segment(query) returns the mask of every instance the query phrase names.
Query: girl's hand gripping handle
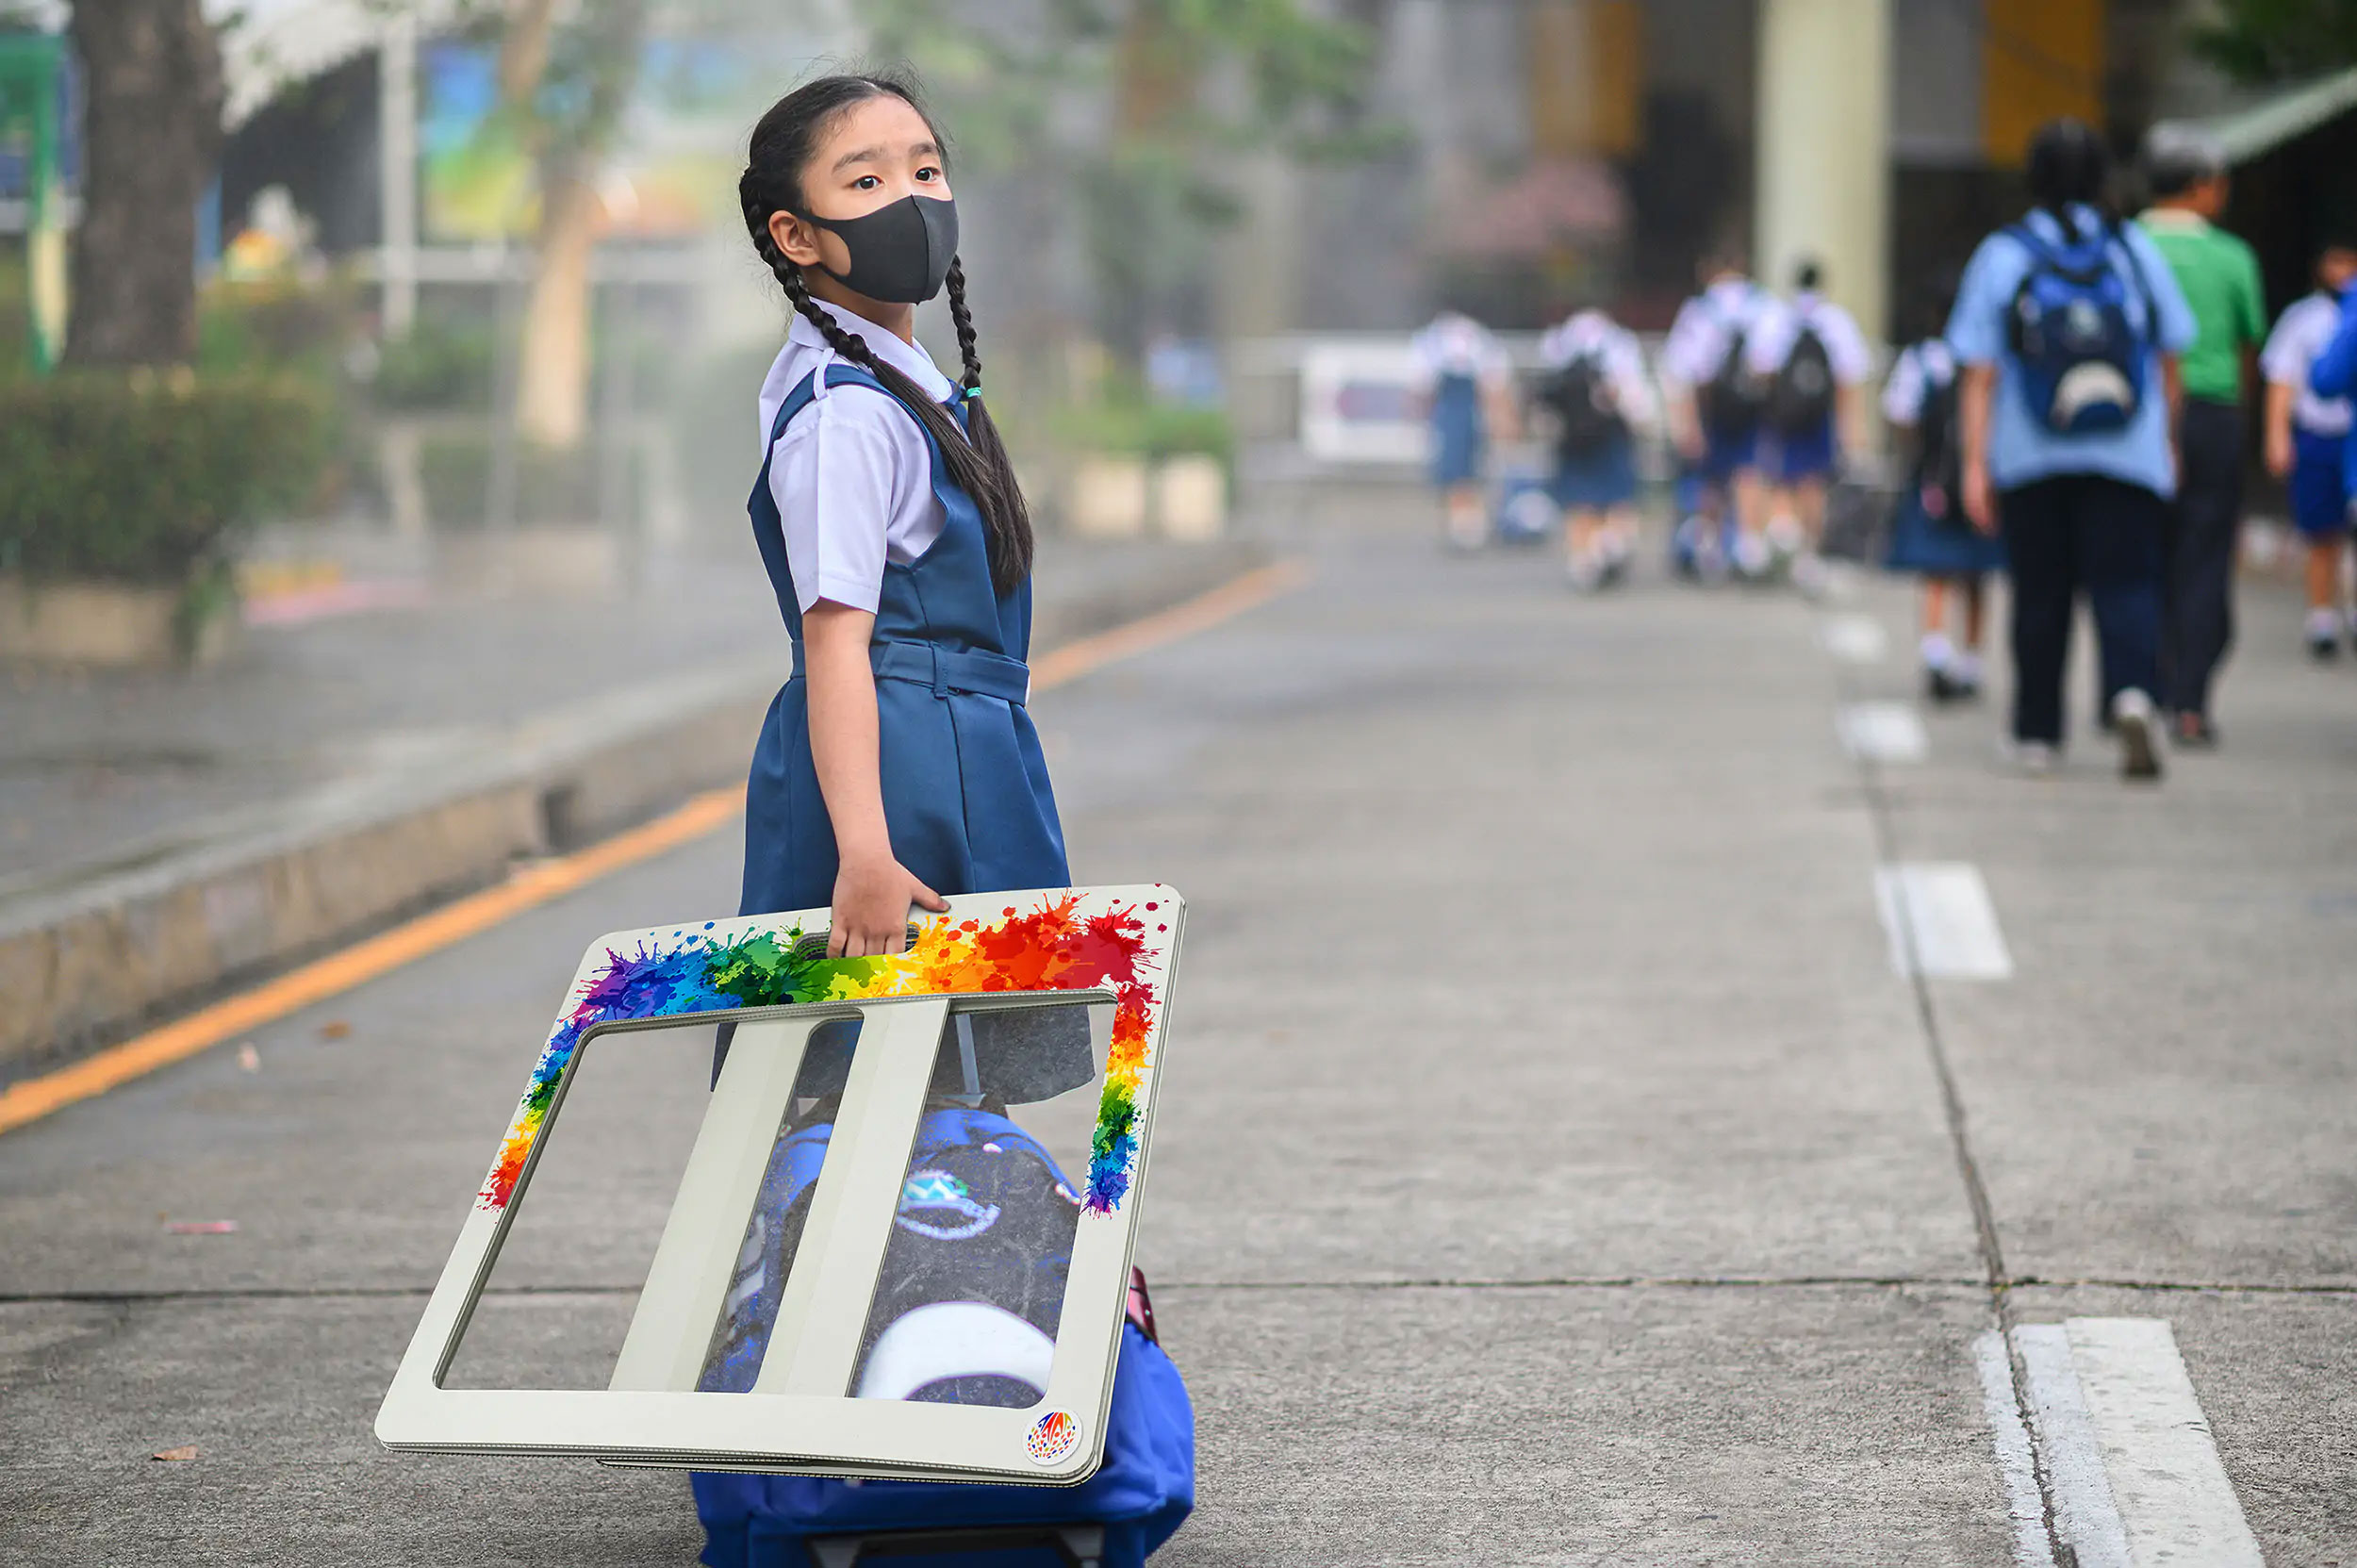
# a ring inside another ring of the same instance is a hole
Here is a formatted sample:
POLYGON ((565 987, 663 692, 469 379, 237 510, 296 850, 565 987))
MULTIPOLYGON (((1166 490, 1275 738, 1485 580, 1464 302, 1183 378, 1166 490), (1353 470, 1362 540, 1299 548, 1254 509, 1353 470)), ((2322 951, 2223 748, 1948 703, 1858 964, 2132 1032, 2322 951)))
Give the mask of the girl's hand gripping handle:
POLYGON ((875 616, 829 600, 812 604, 803 620, 809 724, 814 765, 837 845, 838 872, 832 894, 828 956, 874 956, 902 951, 911 904, 937 913, 947 911, 947 901, 898 863, 891 845, 881 794, 878 707, 869 651, 875 616))

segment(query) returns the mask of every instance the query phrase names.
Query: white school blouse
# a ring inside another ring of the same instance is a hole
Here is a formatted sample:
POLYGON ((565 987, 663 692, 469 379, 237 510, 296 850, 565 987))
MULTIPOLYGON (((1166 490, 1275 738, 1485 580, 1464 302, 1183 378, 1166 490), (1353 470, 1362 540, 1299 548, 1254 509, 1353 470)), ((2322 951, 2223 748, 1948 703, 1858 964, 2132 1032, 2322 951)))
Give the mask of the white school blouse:
POLYGON ((2332 438, 2348 435, 2352 427, 2352 402, 2346 398, 2322 398, 2309 388, 2309 372, 2315 361, 2330 344, 2341 322, 2342 305, 2336 297, 2318 291, 2306 296, 2286 309, 2268 338, 2261 358, 2262 372, 2269 383, 2295 387, 2294 423, 2299 430, 2332 438))
MULTIPOLYGON (((871 613, 877 609, 886 563, 911 563, 931 546, 946 525, 946 513, 931 489, 931 459, 925 434, 909 412, 887 394, 865 386, 828 387, 820 375, 811 404, 794 419, 770 453, 768 484, 780 519, 799 605, 805 613, 821 599, 871 613)), ((816 328, 799 313, 761 388, 759 435, 765 443, 779 408, 803 377, 838 360, 816 328)), ((879 361, 901 371, 936 401, 947 400, 953 388, 924 350, 872 323, 820 301, 816 305, 863 339, 879 361)))
POLYGON ((1594 356, 1610 386, 1619 412, 1634 430, 1650 431, 1658 424, 1658 408, 1639 339, 1602 310, 1587 308, 1545 332, 1538 350, 1541 366, 1549 371, 1558 370, 1582 356, 1594 356))
POLYGON ((1750 333, 1772 298, 1748 279, 1724 278, 1711 284, 1682 305, 1664 342, 1659 367, 1664 379, 1690 389, 1697 389, 1716 380, 1732 348, 1735 332, 1750 333))
POLYGON ((1805 325, 1815 331, 1824 347, 1831 372, 1838 385, 1854 387, 1871 377, 1873 366, 1872 355, 1854 319, 1846 310, 1815 293, 1802 293, 1789 302, 1771 299, 1755 317, 1746 346, 1746 365, 1755 375, 1772 376, 1781 372, 1798 342, 1805 325))

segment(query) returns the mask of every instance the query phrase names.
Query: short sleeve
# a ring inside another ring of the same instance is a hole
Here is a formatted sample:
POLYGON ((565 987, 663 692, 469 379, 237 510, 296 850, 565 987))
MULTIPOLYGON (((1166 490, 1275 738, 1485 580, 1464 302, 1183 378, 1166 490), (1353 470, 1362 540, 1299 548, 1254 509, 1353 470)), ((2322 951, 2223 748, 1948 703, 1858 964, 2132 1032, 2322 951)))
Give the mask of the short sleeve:
POLYGON ((884 420, 907 417, 884 395, 864 387, 843 386, 814 401, 788 426, 772 452, 769 480, 771 496, 778 508, 799 607, 806 612, 821 599, 871 613, 879 606, 900 456, 884 420))
POLYGON ((1901 352, 1893 366, 1884 390, 1882 408, 1886 419, 1892 424, 1912 427, 1920 420, 1926 387, 1926 379, 1922 353, 1920 346, 1911 345, 1901 352))
POLYGON ((1829 358, 1837 382, 1854 387, 1867 381, 1872 373, 1872 355, 1854 319, 1847 310, 1827 309, 1821 318, 1829 358))
POLYGON ((1752 315, 1744 343, 1745 367, 1755 375, 1769 376, 1780 370, 1798 337, 1798 311, 1779 302, 1773 302, 1758 309, 1752 315))
POLYGON ((1979 245, 1969 262, 1944 336, 1961 365, 1992 366, 2002 358, 2005 346, 2004 318, 2012 290, 2019 285, 2018 270, 2022 260, 2019 245, 2002 235, 1991 235, 1979 245))
POLYGON ((2310 301, 2304 299, 2285 311, 2269 336, 2260 356, 2260 366, 2263 379, 2270 384, 2296 387, 2304 385, 2310 352, 2304 338, 2310 335, 2304 330, 2310 301))
POLYGON ((2181 354, 2191 348, 2199 337, 2199 324, 2171 267, 2167 265, 2159 249, 2140 227, 2131 224, 2120 230, 2132 264, 2136 268, 2158 316, 2158 327, 2153 339, 2165 353, 2181 354))

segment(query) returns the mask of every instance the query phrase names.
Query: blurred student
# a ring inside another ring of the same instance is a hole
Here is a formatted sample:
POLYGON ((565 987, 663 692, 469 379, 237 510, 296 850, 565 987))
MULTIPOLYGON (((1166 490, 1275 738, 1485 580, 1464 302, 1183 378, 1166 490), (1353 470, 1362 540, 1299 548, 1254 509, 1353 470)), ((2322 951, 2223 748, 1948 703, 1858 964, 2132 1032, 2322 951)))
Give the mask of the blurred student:
POLYGON ((1565 517, 1568 576, 1573 587, 1586 591, 1619 581, 1633 554, 1637 524, 1636 436, 1657 428, 1659 414, 1638 338, 1600 308, 1579 310, 1545 334, 1539 352, 1542 370, 1537 399, 1554 416, 1556 460, 1552 491, 1565 517))
POLYGON ((2010 734, 2024 771, 2051 771, 2063 739, 2063 681, 2075 599, 2084 590, 2095 614, 2103 683, 2127 779, 2159 779, 2164 766, 2156 701, 2163 534, 2176 479, 2167 416, 2177 359, 2198 331, 2182 291, 2150 239, 2103 208, 2112 162, 2101 137, 2084 122, 2063 118, 2041 126, 2029 148, 2027 182, 2034 206, 2024 219, 1984 239, 1969 264, 1945 337, 1960 366, 1961 495, 1967 516, 1986 534, 2003 534, 2013 582, 2011 640, 2017 681, 2010 734))
POLYGON ((1759 462, 1768 486, 1766 537, 1775 555, 1790 562, 1794 584, 1811 594, 1822 586, 1823 569, 1818 552, 1822 533, 1828 486, 1839 468, 1846 437, 1854 437, 1859 417, 1858 388, 1872 372, 1872 355, 1850 313, 1822 296, 1823 268, 1814 260, 1803 260, 1794 271, 1795 296, 1788 302, 1771 300, 1760 311, 1746 348, 1751 373, 1766 389, 1759 462))
POLYGON ((1976 698, 1981 688, 1986 576, 2004 568, 2003 546, 1999 539, 1975 528, 1964 513, 1960 493, 1962 466, 1957 422, 1959 374, 1955 355, 1941 333, 1956 294, 1953 272, 1930 295, 1924 320, 1929 334, 1901 350, 1886 384, 1882 408, 1910 460, 1908 477, 1899 500, 1887 566, 1921 575, 1920 650, 1926 693, 1937 703, 1976 698), (1961 646, 1950 633, 1950 606, 1961 602, 1961 646))
MULTIPOLYGON (((2309 373, 2309 389, 2322 397, 2357 401, 2357 282, 2353 282, 2343 290, 2339 322, 2332 338, 2317 357, 2309 373)), ((2342 439, 2344 487, 2352 497, 2357 497, 2357 432, 2353 432, 2342 439)))
POLYGON ((2260 361, 2266 385, 2264 428, 2265 455, 2268 472, 2287 486, 2293 522, 2306 545, 2307 641, 2312 655, 2320 660, 2334 658, 2351 628, 2342 606, 2341 570, 2351 530, 2351 492, 2344 469, 2344 453, 2357 418, 2349 397, 2322 397, 2309 388, 2311 371, 2340 327, 2344 300, 2357 284, 2357 237, 2327 243, 2316 264, 2316 289, 2286 308, 2268 339, 2260 361))
POLYGON ((1732 564, 1742 575, 1758 576, 1772 563, 1762 531, 1762 493, 1756 454, 1765 388, 1749 369, 1748 343, 1770 299, 1748 276, 1740 252, 1729 248, 1713 253, 1701 267, 1702 290, 1682 305, 1664 343, 1661 361, 1671 435, 1690 474, 1699 481, 1696 512, 1679 524, 1680 566, 1690 560, 1705 568, 1733 523, 1732 564))
POLYGON ((1486 328, 1460 311, 1443 310, 1411 340, 1413 388, 1424 406, 1432 430, 1432 480, 1443 499, 1443 542, 1462 552, 1479 549, 1488 533, 1483 480, 1487 443, 1493 431, 1502 437, 1511 434, 1511 365, 1504 350, 1486 328))
POLYGON ((2211 686, 2233 639, 2233 574, 2243 501, 2245 360, 2266 333, 2257 257, 2247 243, 2214 225, 2229 196, 2225 150, 2211 135, 2188 127, 2162 125, 2148 138, 2145 159, 2152 203, 2137 222, 2166 260, 2193 314, 2198 335, 2182 358, 2177 439, 2180 469, 2165 563, 2162 673, 2178 744, 2203 747, 2217 744, 2210 710, 2211 686))

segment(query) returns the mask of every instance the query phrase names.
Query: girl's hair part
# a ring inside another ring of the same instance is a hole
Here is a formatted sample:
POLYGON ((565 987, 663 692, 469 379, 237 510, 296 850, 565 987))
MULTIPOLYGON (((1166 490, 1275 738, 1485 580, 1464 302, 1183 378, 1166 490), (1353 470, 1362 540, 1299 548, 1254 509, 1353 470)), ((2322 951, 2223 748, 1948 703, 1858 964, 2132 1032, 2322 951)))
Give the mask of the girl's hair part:
POLYGON ((1025 498, 981 391, 981 364, 961 262, 953 256, 946 275, 946 293, 960 349, 961 370, 955 400, 966 413, 964 425, 905 373, 878 358, 858 335, 843 327, 810 293, 800 268, 783 253, 769 230, 770 218, 779 211, 808 216, 801 178, 820 139, 842 113, 879 96, 898 96, 924 118, 938 143, 945 141, 913 82, 888 73, 821 75, 789 92, 765 113, 750 135, 747 166, 740 179, 740 199, 750 239, 799 315, 812 324, 837 355, 867 371, 914 412, 933 438, 956 484, 975 502, 981 517, 994 588, 1004 595, 1029 577, 1034 557, 1034 536, 1025 498))

